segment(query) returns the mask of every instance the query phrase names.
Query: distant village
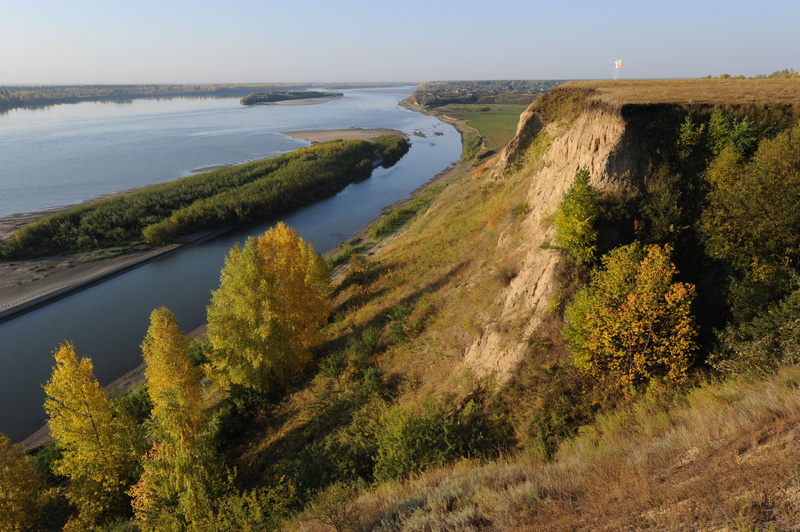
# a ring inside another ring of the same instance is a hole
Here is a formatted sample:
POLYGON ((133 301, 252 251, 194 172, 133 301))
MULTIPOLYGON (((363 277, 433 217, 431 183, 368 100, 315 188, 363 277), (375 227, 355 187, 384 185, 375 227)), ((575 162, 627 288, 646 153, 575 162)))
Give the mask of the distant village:
POLYGON ((564 82, 566 80, 489 80, 487 81, 441 81, 421 83, 418 90, 414 93, 414 99, 417 104, 427 108, 456 103, 470 104, 479 103, 519 103, 523 101, 532 101, 532 96, 548 92, 552 88, 564 82))

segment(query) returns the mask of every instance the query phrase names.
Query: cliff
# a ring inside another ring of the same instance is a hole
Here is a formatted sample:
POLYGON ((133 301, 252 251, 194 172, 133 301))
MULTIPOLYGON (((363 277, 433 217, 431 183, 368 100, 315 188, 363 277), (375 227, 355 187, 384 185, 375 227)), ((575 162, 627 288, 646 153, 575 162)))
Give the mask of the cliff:
POLYGON ((569 188, 578 169, 587 168, 591 176, 590 183, 600 197, 610 197, 644 184, 659 166, 677 159, 675 142, 682 123, 690 117, 707 117, 716 109, 763 125, 767 129, 779 130, 793 124, 800 112, 798 80, 650 80, 615 82, 573 82, 562 85, 529 107, 521 116, 516 136, 496 159, 491 176, 500 183, 514 175, 521 176, 529 183, 525 195, 528 211, 521 223, 523 237, 511 239, 506 232, 497 240, 497 256, 519 256, 514 278, 494 297, 493 312, 484 313, 485 328, 465 351, 465 362, 482 378, 494 373, 502 382, 509 377, 552 314, 559 254, 552 246, 555 236, 552 217, 564 193, 569 188))
MULTIPOLYGON (((504 289, 497 294, 495 302, 502 310, 465 352, 465 361, 481 376, 487 376, 493 373, 502 380, 506 379, 521 360, 529 346, 526 339, 535 336, 550 312, 548 308, 554 295, 556 269, 560 253, 551 246, 556 234, 550 221, 564 193, 572 183, 578 169, 587 168, 591 176, 591 184, 600 194, 611 192, 625 183, 643 179, 650 163, 646 145, 642 141, 641 133, 623 116, 623 106, 583 100, 584 108, 570 112, 564 119, 542 119, 547 113, 532 105, 521 117, 516 137, 500 154, 494 172, 495 180, 514 171, 522 172, 530 182, 525 198, 529 209, 522 223, 524 238, 512 241, 505 232, 497 241, 500 254, 516 254, 521 256, 517 274, 504 289), (538 159, 530 153, 538 140, 540 147, 546 144, 546 150, 538 159), (514 328, 513 335, 504 335, 500 331, 514 328)), ((562 89, 563 96, 570 97, 572 91, 562 89)), ((555 100, 560 97, 556 88, 555 100)))
MULTIPOLYGON (((567 83, 539 99, 522 114, 515 139, 494 159, 456 170, 431 205, 372 257, 385 281, 365 278, 358 290, 340 294, 340 302, 363 296, 372 310, 368 317, 354 312, 352 325, 381 323, 375 312, 384 312, 392 329, 400 323, 396 308, 408 310, 401 322, 413 331, 378 358, 386 373, 405 380, 396 401, 407 406, 433 400, 478 409, 493 405, 492 415, 512 421, 516 447, 500 459, 433 466, 412 478, 363 491, 353 504, 355 529, 405 530, 448 528, 502 530, 693 529, 793 529, 800 511, 800 499, 786 465, 797 460, 796 436, 800 428, 796 365, 787 365, 761 380, 706 382, 709 366, 703 364, 713 337, 706 315, 704 345, 699 348, 689 388, 663 388, 655 384, 643 394, 619 395, 577 372, 563 343, 561 330, 565 283, 584 284, 592 267, 565 269, 566 259, 555 246, 554 213, 579 169, 588 168, 592 188, 617 217, 619 241, 674 246, 682 277, 697 285, 701 300, 694 311, 729 317, 716 295, 729 293, 730 267, 719 276, 705 253, 708 235, 697 230, 710 195, 706 172, 719 153, 716 141, 735 142, 742 162, 755 157, 760 143, 770 144, 781 131, 792 133, 800 116, 800 83, 796 80, 657 80, 649 81, 567 83)), ((788 157, 797 152, 797 136, 786 135, 796 148, 771 149, 788 157)), ((796 197, 796 187, 786 180, 781 191, 796 197)), ((607 241, 604 251, 620 243, 607 241)))

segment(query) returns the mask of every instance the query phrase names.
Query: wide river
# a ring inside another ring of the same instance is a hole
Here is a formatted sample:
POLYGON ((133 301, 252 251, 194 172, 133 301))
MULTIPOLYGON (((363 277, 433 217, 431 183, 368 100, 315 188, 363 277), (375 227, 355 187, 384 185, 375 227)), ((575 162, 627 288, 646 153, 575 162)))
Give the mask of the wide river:
POLYGON ((0 431, 15 440, 22 439, 44 424, 42 385, 48 380, 53 364, 52 351, 66 339, 74 344, 79 355, 92 358, 99 381, 108 383, 141 363, 140 345, 147 328, 151 310, 166 305, 179 317, 182 329, 189 331, 203 324, 211 290, 217 287, 225 255, 233 244, 263 232, 280 219, 294 228, 321 253, 337 245, 380 214, 382 208, 402 198, 459 159, 461 147, 460 136, 452 126, 396 105, 406 94, 393 90, 347 90, 343 99, 307 106, 267 105, 243 108, 236 99, 180 99, 136 100, 126 103, 85 103, 0 113, 0 216, 79 202, 99 195, 174 179, 202 167, 243 162, 286 152, 309 144, 280 134, 291 130, 386 127, 404 131, 413 142, 409 152, 393 169, 377 169, 369 180, 349 186, 335 197, 185 249, 79 293, 0 325, 0 431))

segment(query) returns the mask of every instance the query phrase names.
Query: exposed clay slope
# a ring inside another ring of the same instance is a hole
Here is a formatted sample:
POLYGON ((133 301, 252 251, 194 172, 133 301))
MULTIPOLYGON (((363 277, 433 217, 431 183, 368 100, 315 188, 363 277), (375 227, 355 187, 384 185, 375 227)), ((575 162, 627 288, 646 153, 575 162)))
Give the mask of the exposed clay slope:
POLYGON ((531 336, 535 335, 547 313, 555 285, 554 275, 559 258, 558 252, 550 247, 555 235, 550 221, 565 191, 569 188, 578 170, 585 167, 590 171, 592 184, 600 193, 614 188, 626 180, 640 179, 648 168, 648 157, 636 131, 623 117, 622 107, 583 100, 584 110, 571 122, 543 119, 535 104, 522 115, 516 138, 501 155, 499 166, 495 171, 498 179, 515 164, 529 174, 530 186, 526 198, 529 211, 523 222, 524 239, 511 239, 505 233, 498 242, 500 253, 515 254, 520 257, 516 276, 494 301, 503 311, 485 327, 482 335, 466 350, 465 361, 481 378, 493 373, 503 381, 523 357, 531 336), (539 160, 532 155, 530 146, 547 142, 550 137, 552 141, 539 160))

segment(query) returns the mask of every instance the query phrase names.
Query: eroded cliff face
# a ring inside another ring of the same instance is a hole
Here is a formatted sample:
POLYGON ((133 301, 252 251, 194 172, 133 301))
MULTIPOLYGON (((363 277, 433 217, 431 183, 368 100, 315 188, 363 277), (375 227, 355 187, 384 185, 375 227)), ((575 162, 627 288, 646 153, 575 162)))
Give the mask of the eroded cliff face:
POLYGON ((524 159, 525 149, 537 135, 551 137, 552 142, 539 160, 522 164, 520 171, 529 174, 530 186, 526 197, 529 211, 522 222, 522 239, 518 234, 513 237, 507 232, 499 238, 498 253, 519 257, 516 276, 497 296, 493 306, 500 311, 488 318, 482 333, 466 350, 465 362, 480 377, 493 376, 501 381, 507 379, 520 362, 532 339, 545 320, 555 287, 555 275, 560 253, 551 247, 555 238, 552 217, 564 193, 572 183, 578 170, 585 167, 590 171, 592 185, 601 193, 610 190, 629 180, 641 179, 647 171, 648 157, 636 131, 624 120, 621 107, 591 104, 570 124, 554 122, 544 124, 532 107, 522 115, 516 138, 499 157, 495 174, 497 180, 509 166, 524 159))

